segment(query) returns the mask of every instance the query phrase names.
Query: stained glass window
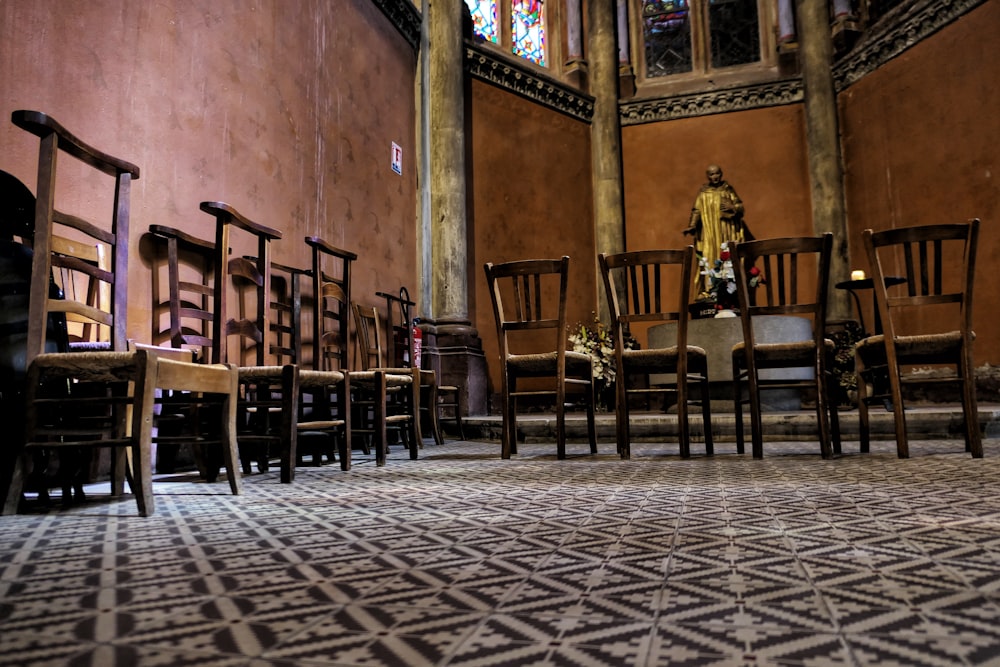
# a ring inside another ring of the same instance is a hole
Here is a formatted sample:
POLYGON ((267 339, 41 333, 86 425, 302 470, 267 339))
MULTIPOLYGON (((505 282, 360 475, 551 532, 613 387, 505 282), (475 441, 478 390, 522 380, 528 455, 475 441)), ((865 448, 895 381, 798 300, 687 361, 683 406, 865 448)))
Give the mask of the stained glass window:
POLYGON ((512 50, 514 54, 525 58, 541 66, 546 66, 545 42, 546 43, 544 7, 543 0, 513 0, 511 4, 512 50))
POLYGON ((692 51, 690 21, 688 0, 643 0, 642 11, 643 26, 645 37, 647 78, 692 71, 692 51))
POLYGON ((465 0, 471 12, 475 33, 483 38, 496 44, 499 39, 499 34, 497 18, 497 0, 465 0))
POLYGON ((710 0, 709 9, 709 20, 711 63, 713 68, 718 68, 754 62, 760 60, 760 38, 758 25, 757 0, 710 0))

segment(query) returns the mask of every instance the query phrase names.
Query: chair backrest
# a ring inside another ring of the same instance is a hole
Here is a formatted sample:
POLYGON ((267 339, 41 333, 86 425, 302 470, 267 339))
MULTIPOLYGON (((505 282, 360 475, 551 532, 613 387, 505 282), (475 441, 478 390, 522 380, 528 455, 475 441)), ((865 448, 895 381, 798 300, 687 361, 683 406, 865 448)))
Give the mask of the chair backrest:
MULTIPOLYGON (((56 267, 53 278, 64 299, 84 303, 106 313, 110 309, 111 297, 110 285, 99 281, 89 274, 64 265, 56 267)), ((58 257, 72 257, 105 271, 111 270, 107 246, 100 243, 94 244, 80 243, 71 239, 56 236, 52 238, 52 251, 58 257)), ((70 344, 91 344, 98 345, 109 342, 109 332, 107 327, 97 326, 91 317, 78 315, 73 312, 65 312, 68 340, 70 344)))
POLYGON ((754 329, 750 322, 752 318, 765 315, 799 316, 811 320, 813 337, 817 345, 821 345, 825 334, 832 242, 832 233, 826 233, 820 236, 794 237, 754 240, 735 244, 732 259, 742 320, 745 345, 754 346, 754 329))
POLYGON ((495 318, 501 360, 505 360, 513 354, 537 352, 557 352, 561 361, 566 349, 566 297, 568 281, 569 256, 558 259, 519 260, 499 264, 485 263, 485 270, 495 318))
POLYGON ((404 286, 399 289, 398 294, 386 292, 376 292, 376 296, 383 297, 386 301, 386 311, 387 315, 385 325, 387 350, 386 355, 387 361, 396 367, 415 367, 414 343, 412 333, 412 321, 413 309, 417 304, 410 299, 408 289, 404 286))
POLYGON ((239 340, 238 365, 265 366, 271 344, 271 257, 270 242, 281 238, 281 232, 248 219, 225 202, 201 202, 200 209, 217 218, 215 248, 217 267, 226 266, 228 274, 240 289, 240 308, 235 318, 228 313, 227 285, 225 280, 215 280, 213 331, 222 331, 223 335, 213 337, 213 363, 236 362, 229 350, 228 337, 237 336, 239 340), (232 227, 247 232, 256 239, 256 255, 229 258, 230 239, 232 227))
POLYGON ((293 364, 302 364, 303 357, 302 313, 303 309, 302 292, 302 279, 311 273, 307 270, 272 262, 271 267, 271 301, 269 309, 272 318, 270 324, 271 339, 269 350, 278 365, 293 364))
POLYGON ((151 225, 149 229, 154 238, 166 244, 168 296, 164 303, 158 296, 154 308, 152 340, 159 345, 168 342, 173 347, 193 350, 199 361, 211 361, 214 339, 212 325, 215 311, 214 302, 217 254, 213 243, 193 236, 176 229, 160 225, 151 225), (165 327, 159 323, 163 310, 168 311, 169 321, 165 327))
POLYGON ((611 318, 616 347, 621 348, 627 336, 633 335, 633 323, 650 323, 677 322, 677 343, 681 346, 686 344, 687 336, 688 308, 695 253, 692 245, 682 249, 647 250, 610 254, 601 253, 598 257, 611 314, 611 318))
POLYGON ((871 270, 877 305, 886 337, 892 339, 900 335, 925 334, 959 330, 971 337, 973 282, 980 220, 974 219, 967 222, 908 227, 875 232, 869 229, 863 231, 862 237, 871 270), (895 276, 905 278, 903 283, 887 288, 886 279, 895 276))
POLYGON ((360 360, 361 370, 367 370, 386 367, 383 351, 381 323, 377 308, 355 303, 353 307, 356 331, 356 347, 360 360))
POLYGON ((358 258, 355 253, 332 246, 320 237, 305 237, 305 242, 312 248, 313 308, 313 367, 317 370, 348 370, 350 365, 351 272, 352 264, 358 258))
POLYGON ((139 179, 139 167, 97 150, 80 140, 44 113, 20 110, 12 114, 12 123, 40 137, 37 189, 34 224, 32 277, 30 299, 27 364, 45 350, 50 312, 72 314, 72 318, 106 328, 99 338, 107 341, 109 350, 123 351, 127 350, 127 333, 130 188, 132 180, 139 179), (104 220, 89 219, 57 209, 56 202, 57 161, 60 154, 67 154, 88 167, 113 178, 113 186, 107 196, 112 213, 104 220), (76 273, 89 287, 81 292, 83 300, 51 298, 50 289, 54 270, 76 273), (105 246, 109 255, 107 269, 88 257, 98 245, 105 246), (101 293, 100 283, 106 285, 107 303, 100 299, 88 301, 88 295, 101 293), (77 254, 74 248, 85 249, 85 253, 77 254), (73 242, 61 242, 62 237, 73 242))

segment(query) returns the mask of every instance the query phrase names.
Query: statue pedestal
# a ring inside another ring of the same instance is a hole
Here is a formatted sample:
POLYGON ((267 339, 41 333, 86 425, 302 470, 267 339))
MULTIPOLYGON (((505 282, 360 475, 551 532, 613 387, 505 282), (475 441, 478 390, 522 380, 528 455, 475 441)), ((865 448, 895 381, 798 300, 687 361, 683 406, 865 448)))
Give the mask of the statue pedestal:
MULTIPOLYGON (((741 319, 737 317, 697 319, 688 321, 688 344, 706 349, 712 409, 724 412, 732 411, 732 346, 743 341, 741 319)), ((790 316, 760 316, 753 319, 754 334, 758 343, 810 340, 812 336, 811 322, 805 318, 790 316)), ((797 410, 802 407, 797 390, 779 390, 762 391, 762 409, 774 411, 797 410)), ((650 327, 648 334, 650 345, 654 347, 668 347, 676 344, 676 323, 667 323, 650 327)), ((760 371, 760 379, 810 379, 814 376, 811 368, 793 368, 789 369, 766 369, 760 371)), ((650 376, 650 385, 673 384, 677 381, 674 374, 655 374, 650 376)))

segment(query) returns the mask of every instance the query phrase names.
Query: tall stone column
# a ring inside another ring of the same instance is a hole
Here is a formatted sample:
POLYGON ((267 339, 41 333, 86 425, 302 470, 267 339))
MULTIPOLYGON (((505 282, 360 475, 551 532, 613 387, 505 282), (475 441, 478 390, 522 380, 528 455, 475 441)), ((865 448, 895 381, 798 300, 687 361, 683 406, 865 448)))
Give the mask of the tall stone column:
POLYGON ((486 368, 480 339, 469 318, 469 289, 467 235, 466 87, 464 63, 463 23, 468 11, 464 1, 431 2, 424 0, 424 34, 421 72, 422 90, 420 135, 429 160, 424 161, 426 170, 421 179, 421 246, 424 250, 421 259, 422 293, 425 303, 419 307, 426 319, 423 325, 423 367, 436 370, 440 384, 454 384, 464 389, 462 399, 468 414, 486 414, 486 368))
POLYGON ((834 246, 831 271, 831 283, 827 318, 833 320, 851 318, 851 307, 848 292, 832 287, 835 283, 849 279, 850 272, 842 159, 840 147, 839 126, 835 91, 831 67, 833 53, 827 0, 796 0, 799 49, 802 67, 804 89, 808 160, 810 176, 813 224, 816 233, 833 232, 834 246))
MULTIPOLYGON (((613 0, 592 0, 587 3, 588 15, 591 93, 595 99, 591 131, 592 157, 592 179, 596 252, 616 253, 625 249, 624 227, 623 184, 619 106, 619 57, 616 41, 616 25, 617 3, 613 0)), ((600 316, 603 321, 609 321, 609 308, 602 284, 598 279, 597 290, 600 316)), ((597 272, 596 258, 588 258, 582 270, 597 272)))

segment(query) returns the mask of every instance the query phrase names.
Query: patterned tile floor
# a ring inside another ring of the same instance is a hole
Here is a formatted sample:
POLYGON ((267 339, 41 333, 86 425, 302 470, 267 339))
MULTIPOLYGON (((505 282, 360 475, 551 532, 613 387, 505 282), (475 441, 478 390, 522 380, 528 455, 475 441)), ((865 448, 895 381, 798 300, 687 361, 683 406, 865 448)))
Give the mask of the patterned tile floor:
POLYGON ((892 442, 873 442, 873 453, 822 461, 813 442, 768 443, 763 461, 732 453, 732 443, 719 443, 716 457, 680 460, 672 444, 638 443, 631 461, 619 461, 609 443, 593 458, 573 444, 569 460, 556 461, 551 444, 526 444, 514 460, 500 461, 496 442, 456 442, 425 448, 414 462, 397 449, 384 469, 362 460, 347 474, 332 466, 299 468, 294 485, 280 485, 275 472, 249 476, 243 497, 229 496, 226 483, 208 485, 185 475, 157 476, 155 517, 138 518, 133 500, 94 499, 76 508, 0 518, 0 665, 166 666, 589 665, 859 666, 1000 664, 1000 439, 986 440, 986 459, 972 460, 957 441, 914 441, 909 460, 897 460, 892 442))

